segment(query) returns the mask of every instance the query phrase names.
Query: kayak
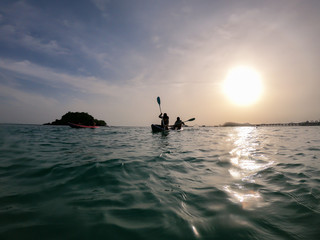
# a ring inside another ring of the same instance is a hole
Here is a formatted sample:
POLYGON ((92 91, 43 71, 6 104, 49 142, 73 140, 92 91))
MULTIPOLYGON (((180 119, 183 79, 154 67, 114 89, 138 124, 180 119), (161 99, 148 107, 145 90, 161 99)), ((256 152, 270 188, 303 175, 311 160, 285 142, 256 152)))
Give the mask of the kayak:
POLYGON ((180 128, 172 126, 170 129, 173 130, 178 131, 182 131, 183 129, 183 127, 180 127, 180 128))
MULTIPOLYGON (((153 133, 162 132, 169 132, 169 129, 164 129, 161 125, 153 124, 151 125, 152 131, 153 133)), ((184 128, 176 129, 175 129, 171 127, 170 130, 182 131, 183 129, 184 128)))
POLYGON ((154 124, 151 125, 152 131, 153 133, 162 132, 167 132, 170 131, 164 128, 160 125, 154 124))
POLYGON ((100 128, 97 126, 90 126, 78 124, 70 123, 68 123, 70 127, 75 128, 89 128, 93 129, 96 128, 100 128))

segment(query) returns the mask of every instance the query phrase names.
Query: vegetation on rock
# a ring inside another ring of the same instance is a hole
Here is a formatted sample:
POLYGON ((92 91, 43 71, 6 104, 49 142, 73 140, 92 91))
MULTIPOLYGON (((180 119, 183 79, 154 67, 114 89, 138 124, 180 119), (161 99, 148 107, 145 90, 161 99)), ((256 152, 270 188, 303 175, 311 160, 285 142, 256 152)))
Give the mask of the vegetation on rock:
POLYGON ((60 120, 57 119, 51 123, 44 124, 47 125, 68 125, 68 123, 72 123, 85 125, 90 126, 96 125, 97 126, 107 126, 106 122, 103 120, 98 120, 93 117, 87 113, 83 112, 69 112, 62 116, 60 120))

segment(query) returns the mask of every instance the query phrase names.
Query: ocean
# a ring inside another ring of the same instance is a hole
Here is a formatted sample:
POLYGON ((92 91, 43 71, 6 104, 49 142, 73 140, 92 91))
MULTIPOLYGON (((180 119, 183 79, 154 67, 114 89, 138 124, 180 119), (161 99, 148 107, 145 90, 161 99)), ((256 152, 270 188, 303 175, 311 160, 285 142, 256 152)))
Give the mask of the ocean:
POLYGON ((257 239, 261 240, 290 239, 320 239, 320 127, 282 127, 187 127, 183 131, 153 134, 150 127, 103 127, 96 129, 73 129, 67 126, 53 126, 0 124, 0 239, 167 239, 257 239))

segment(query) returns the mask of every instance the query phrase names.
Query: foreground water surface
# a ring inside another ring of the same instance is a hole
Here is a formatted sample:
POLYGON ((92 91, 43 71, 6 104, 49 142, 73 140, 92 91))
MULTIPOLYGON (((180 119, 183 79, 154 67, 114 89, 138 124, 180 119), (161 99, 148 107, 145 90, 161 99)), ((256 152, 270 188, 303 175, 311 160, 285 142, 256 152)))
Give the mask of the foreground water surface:
POLYGON ((0 132, 0 239, 319 239, 320 230, 320 127, 237 127, 231 128, 191 127, 179 132, 171 132, 167 134, 152 134, 150 127, 117 127, 93 129, 73 129, 63 126, 17 125, 1 124, 0 132))

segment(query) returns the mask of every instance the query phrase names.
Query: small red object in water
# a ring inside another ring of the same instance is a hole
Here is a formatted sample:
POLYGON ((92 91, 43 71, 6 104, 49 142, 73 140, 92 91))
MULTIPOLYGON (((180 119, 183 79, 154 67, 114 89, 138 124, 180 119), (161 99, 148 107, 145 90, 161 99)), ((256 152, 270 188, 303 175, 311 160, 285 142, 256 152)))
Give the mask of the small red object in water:
POLYGON ((68 123, 70 127, 75 128, 100 128, 97 126, 90 126, 78 124, 70 123, 68 123))

